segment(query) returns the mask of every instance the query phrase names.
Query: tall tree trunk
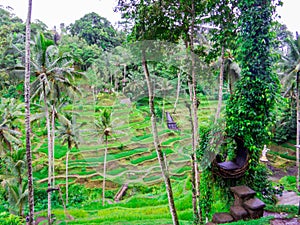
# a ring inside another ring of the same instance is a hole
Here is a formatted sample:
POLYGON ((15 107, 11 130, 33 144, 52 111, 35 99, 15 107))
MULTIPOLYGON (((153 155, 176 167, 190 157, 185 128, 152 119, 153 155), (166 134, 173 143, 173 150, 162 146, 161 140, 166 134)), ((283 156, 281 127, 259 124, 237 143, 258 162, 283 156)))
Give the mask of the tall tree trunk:
POLYGON ((33 183, 32 160, 31 145, 30 136, 31 132, 30 121, 30 44, 31 22, 32 0, 28 0, 28 12, 26 24, 26 45, 25 49, 26 53, 25 58, 25 79, 24 83, 25 111, 25 115, 26 149, 26 153, 28 172, 28 194, 29 214, 29 223, 27 224, 31 225, 34 224, 34 194, 33 183))
POLYGON ((176 99, 174 104, 174 108, 173 113, 176 113, 177 106, 179 99, 180 92, 181 82, 181 71, 179 71, 177 77, 178 79, 177 84, 176 99))
POLYGON ((219 78, 219 87, 218 100, 218 104, 216 113, 215 118, 215 124, 217 121, 220 117, 221 109, 222 105, 223 93, 223 86, 224 70, 225 59, 224 56, 224 46, 222 46, 221 55, 221 64, 219 78))
POLYGON ((70 147, 68 151, 67 150, 66 161, 66 208, 68 204, 68 165, 69 159, 70 147))
MULTIPOLYGON (((51 133, 50 124, 49 111, 47 103, 47 100, 45 86, 45 81, 43 80, 43 90, 45 109, 46 125, 47 129, 48 147, 48 192, 47 190, 48 196, 48 209, 47 213, 48 217, 48 223, 50 224, 52 223, 51 216, 51 195, 52 191, 50 191, 50 190, 52 186, 52 147, 51 142, 52 144, 51 133)), ((47 79, 46 76, 46 74, 44 74, 44 76, 42 79, 47 79)))
POLYGON ((170 212, 172 217, 173 224, 175 225, 179 225, 179 223, 175 206, 173 195, 170 178, 169 175, 165 162, 158 135, 154 105, 154 98, 152 86, 149 72, 145 55, 145 50, 142 50, 142 64, 147 84, 149 96, 149 106, 151 118, 152 132, 154 140, 154 144, 157 155, 158 160, 160 165, 166 188, 168 199, 170 212))
POLYGON ((105 189, 106 173, 106 164, 107 152, 108 144, 108 140, 107 136, 105 136, 106 140, 106 144, 104 158, 103 176, 102 194, 102 203, 103 207, 105 203, 105 189))
MULTIPOLYGON (((192 0, 191 7, 192 18, 191 25, 190 29, 191 29, 190 41, 191 57, 192 71, 191 69, 192 77, 192 102, 193 122, 193 136, 194 138, 192 148, 194 156, 191 158, 195 161, 192 162, 195 170, 195 183, 196 193, 198 197, 199 195, 199 174, 198 167, 196 159, 196 152, 198 145, 198 117, 197 113, 198 107, 196 92, 196 84, 197 86, 196 77, 196 66, 194 50, 194 39, 195 19, 195 4, 194 0, 192 0)), ((201 213, 199 208, 199 212, 197 208, 198 213, 195 217, 196 222, 201 221, 201 213)))
POLYGON ((54 158, 55 150, 55 109, 54 104, 53 102, 52 109, 51 123, 52 131, 52 136, 51 134, 52 140, 51 138, 52 145, 51 143, 52 149, 52 177, 53 175, 52 180, 52 187, 55 187, 55 156, 54 158))
POLYGON ((297 76, 296 81, 297 82, 296 87, 297 88, 296 93, 297 91, 296 100, 296 111, 297 115, 296 117, 297 121, 296 122, 297 126, 296 143, 296 159, 297 177, 297 188, 299 191, 299 180, 300 176, 299 171, 299 155, 300 133, 300 108, 299 97, 300 93, 299 86, 299 72, 297 72, 297 76))

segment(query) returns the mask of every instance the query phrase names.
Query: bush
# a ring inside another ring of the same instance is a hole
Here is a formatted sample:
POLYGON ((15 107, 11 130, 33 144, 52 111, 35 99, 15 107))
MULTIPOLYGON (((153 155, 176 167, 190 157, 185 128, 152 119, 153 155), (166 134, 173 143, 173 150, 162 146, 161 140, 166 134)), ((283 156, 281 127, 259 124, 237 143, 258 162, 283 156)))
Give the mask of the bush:
POLYGON ((1 214, 0 212, 0 224, 3 225, 20 225, 24 224, 24 219, 18 216, 11 214, 10 214, 6 212, 2 212, 1 214))

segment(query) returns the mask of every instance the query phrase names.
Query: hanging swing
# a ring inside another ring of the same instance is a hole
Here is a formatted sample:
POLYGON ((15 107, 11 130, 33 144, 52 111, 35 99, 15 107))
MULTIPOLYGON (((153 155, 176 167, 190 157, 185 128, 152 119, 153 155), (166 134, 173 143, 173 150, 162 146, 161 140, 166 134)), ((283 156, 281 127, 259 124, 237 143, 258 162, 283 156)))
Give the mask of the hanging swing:
POLYGON ((221 162, 220 157, 219 155, 216 156, 212 163, 213 171, 213 173, 222 177, 222 178, 229 179, 236 179, 242 177, 245 173, 248 168, 249 164, 249 153, 248 149, 244 146, 244 142, 242 138, 236 137, 234 139, 237 145, 236 150, 236 156, 233 160, 229 161, 221 162))
POLYGON ((167 123, 168 129, 173 130, 179 130, 179 128, 178 128, 176 123, 173 119, 169 112, 166 112, 167 123))

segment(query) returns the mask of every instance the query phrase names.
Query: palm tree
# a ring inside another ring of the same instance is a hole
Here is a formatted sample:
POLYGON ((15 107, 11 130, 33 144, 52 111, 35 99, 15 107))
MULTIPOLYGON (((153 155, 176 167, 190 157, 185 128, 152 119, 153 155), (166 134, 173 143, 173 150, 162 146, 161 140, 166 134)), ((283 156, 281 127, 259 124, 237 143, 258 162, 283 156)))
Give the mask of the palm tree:
POLYGON ((18 212, 18 215, 24 217, 24 205, 27 200, 28 194, 27 181, 23 179, 25 175, 23 174, 26 170, 26 158, 25 160, 26 153, 26 149, 18 149, 12 153, 8 153, 4 159, 6 167, 5 174, 3 178, 5 186, 6 186, 8 193, 9 202, 13 212, 18 212))
POLYGON ((296 91, 295 89, 296 95, 296 122, 297 126, 296 137, 296 156, 297 178, 297 187, 298 191, 300 188, 299 181, 300 177, 299 164, 299 158, 300 136, 300 105, 299 100, 300 92, 299 88, 300 58, 300 38, 297 34, 296 40, 293 40, 291 37, 287 39, 288 48, 289 50, 287 55, 280 55, 282 56, 283 66, 286 70, 285 76, 282 78, 281 83, 283 84, 284 90, 284 96, 294 87, 296 87, 296 91))
POLYGON ((33 186, 32 163, 31 148, 30 135, 31 131, 30 124, 30 48, 31 18, 32 4, 32 0, 28 0, 28 13, 26 23, 26 41, 25 52, 26 50, 25 57, 25 77, 24 84, 25 106, 25 123, 26 129, 25 127, 26 133, 26 151, 28 170, 28 188, 29 216, 29 225, 32 225, 34 220, 34 199, 33 186))
POLYGON ((11 98, 12 99, 7 99, 3 98, 0 104, 0 155, 10 152, 11 155, 13 152, 13 146, 16 145, 20 145, 21 143, 20 139, 21 133, 17 130, 15 129, 14 124, 17 119, 22 115, 21 108, 25 105, 23 104, 18 104, 16 100, 11 98))
POLYGON ((73 146, 74 147, 78 150, 79 142, 79 133, 80 129, 87 123, 76 124, 75 118, 72 118, 72 117, 71 113, 69 113, 64 116, 65 115, 59 115, 60 126, 58 129, 58 136, 62 141, 62 145, 67 144, 68 148, 67 154, 66 157, 66 207, 68 204, 68 166, 69 154, 73 146))
MULTIPOLYGON (((48 188, 54 187, 53 176, 54 178, 54 139, 55 127, 53 126, 55 117, 54 105, 56 104, 57 100, 61 98, 63 94, 72 95, 80 92, 75 83, 77 77, 82 77, 84 74, 74 71, 72 66, 73 62, 68 55, 61 53, 52 40, 47 40, 41 33, 35 37, 34 53, 31 62, 34 67, 34 71, 37 78, 32 84, 33 93, 31 98, 33 98, 39 95, 43 100, 45 109, 48 143, 48 188), (52 135, 51 131, 49 107, 48 103, 52 109, 52 135)), ((48 212, 49 224, 51 221, 51 190, 48 193, 48 212)))
POLYGON ((98 135, 100 139, 104 137, 105 141, 105 151, 104 156, 103 175, 103 185, 102 190, 103 188, 102 195, 103 195, 102 204, 104 207, 105 199, 105 191, 106 171, 106 162, 107 156, 108 142, 108 138, 111 134, 111 111, 106 109, 102 111, 101 114, 94 123, 97 135, 98 135))

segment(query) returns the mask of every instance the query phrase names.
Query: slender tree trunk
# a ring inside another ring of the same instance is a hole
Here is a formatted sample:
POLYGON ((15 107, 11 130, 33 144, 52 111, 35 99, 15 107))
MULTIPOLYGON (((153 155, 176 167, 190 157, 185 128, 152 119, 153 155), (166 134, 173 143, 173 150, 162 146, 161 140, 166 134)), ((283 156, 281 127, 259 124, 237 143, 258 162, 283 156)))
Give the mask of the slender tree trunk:
POLYGON ((181 71, 179 71, 178 74, 177 78, 178 77, 177 85, 176 98, 174 105, 174 109, 173 113, 176 113, 177 106, 179 99, 180 92, 181 82, 181 71))
MULTIPOLYGON (((52 186, 52 148, 51 141, 52 143, 51 135, 50 122, 48 105, 47 104, 47 100, 45 86, 45 81, 43 81, 43 90, 45 109, 46 125, 47 129, 48 147, 48 188, 49 190, 52 186)), ((48 191, 48 209, 47 213, 48 217, 48 222, 50 225, 52 221, 51 218, 51 195, 52 191, 48 191)), ((46 74, 43 75, 45 76, 41 79, 46 79, 46 74)))
POLYGON ((103 176, 102 195, 103 195, 102 198, 102 204, 104 207, 105 201, 105 189, 106 173, 106 168, 107 152, 108 144, 108 140, 107 136, 105 136, 106 140, 106 144, 104 158, 103 176))
POLYGON ((225 61, 224 54, 224 46, 222 46, 221 55, 221 64, 219 78, 219 85, 218 102, 217 111, 215 117, 215 124, 220 117, 221 109, 222 105, 223 91, 223 86, 224 70, 224 65, 225 61))
POLYGON ((34 224, 34 196, 33 181, 32 160, 31 145, 30 136, 31 132, 30 121, 30 48, 31 18, 32 4, 32 0, 28 0, 28 12, 26 24, 26 45, 25 49, 26 53, 25 58, 25 75, 24 88, 25 94, 24 92, 25 102, 25 115, 26 149, 26 154, 28 170, 28 194, 29 214, 29 223, 27 224, 31 225, 34 224))
POLYGON ((68 165, 69 159, 70 147, 68 151, 67 150, 66 161, 66 208, 68 204, 68 165))
POLYGON ((300 135, 300 107, 299 98, 300 94, 299 87, 299 72, 297 72, 297 76, 296 80, 297 84, 296 85, 297 88, 296 93, 297 91, 296 100, 296 108, 297 118, 296 116, 297 121, 296 122, 297 126, 296 143, 297 147, 296 148, 296 159, 297 177, 297 188, 299 191, 299 180, 300 176, 299 171, 299 153, 300 135))
POLYGON ((55 108, 53 103, 52 108, 51 124, 52 130, 52 141, 51 139, 52 145, 51 143, 52 149, 52 177, 53 175, 52 180, 52 187, 55 187, 55 156, 54 158, 55 150, 55 108))
POLYGON ((195 175, 195 169, 196 169, 193 163, 195 162, 195 154, 191 154, 192 171, 191 177, 192 189, 192 199, 193 213, 195 217, 194 219, 196 224, 198 223, 199 219, 197 215, 199 214, 198 209, 198 205, 197 196, 195 175))
POLYGON ((162 125, 163 127, 164 120, 165 106, 165 92, 164 90, 163 96, 163 100, 162 113, 162 125))
POLYGON ((172 219, 174 225, 179 225, 177 214, 174 201, 172 189, 169 174, 164 161, 164 158, 159 139, 158 135, 154 105, 154 97, 151 83, 150 76, 148 68, 144 50, 142 50, 142 64, 147 84, 149 95, 149 105, 151 118, 152 132, 154 140, 154 145, 156 150, 157 156, 161 169, 165 184, 168 197, 170 213, 171 213, 172 219))
MULTIPOLYGON (((18 177, 19 189, 19 196, 23 195, 22 194, 23 187, 22 186, 22 180, 23 182, 21 172, 19 169, 18 174, 19 179, 18 177)), ((23 201, 20 201, 19 206, 19 216, 23 217, 24 216, 23 213, 23 201)))
MULTIPOLYGON (((197 196, 199 196, 199 174, 198 167, 196 159, 196 152, 198 145, 198 117, 197 113, 198 107, 196 92, 196 83, 197 85, 196 78, 196 66, 194 50, 194 39, 195 19, 195 4, 194 0, 192 0, 191 6, 191 10, 192 14, 190 42, 191 56, 191 62, 192 66, 191 70, 192 74, 192 101, 193 121, 194 125, 193 128, 193 132, 194 138, 192 148, 193 146, 193 153, 194 155, 192 159, 194 159, 193 164, 193 166, 195 170, 195 185, 197 196)), ((197 209, 198 213, 194 216, 196 221, 201 221, 201 209, 197 209)))

